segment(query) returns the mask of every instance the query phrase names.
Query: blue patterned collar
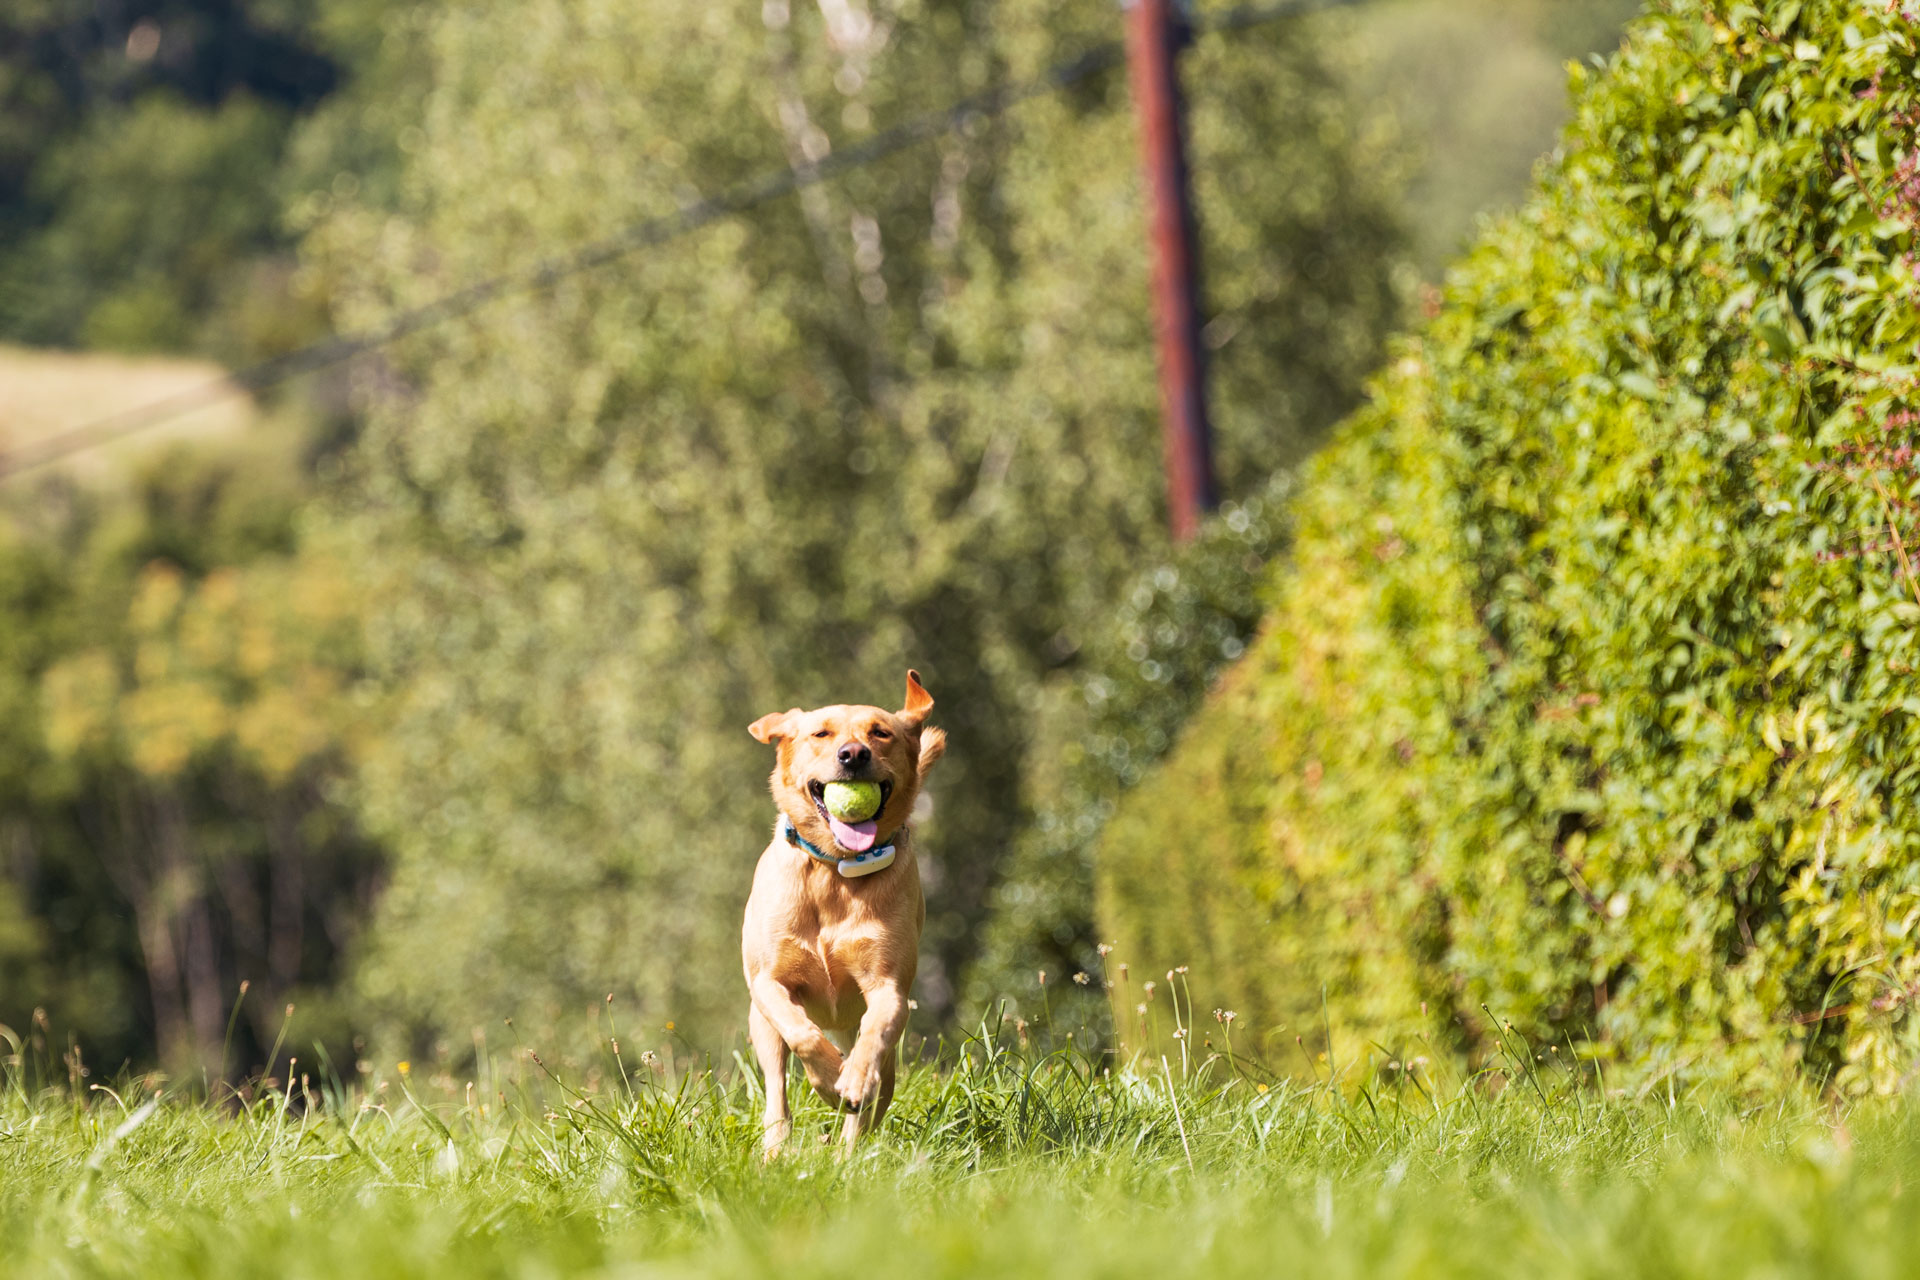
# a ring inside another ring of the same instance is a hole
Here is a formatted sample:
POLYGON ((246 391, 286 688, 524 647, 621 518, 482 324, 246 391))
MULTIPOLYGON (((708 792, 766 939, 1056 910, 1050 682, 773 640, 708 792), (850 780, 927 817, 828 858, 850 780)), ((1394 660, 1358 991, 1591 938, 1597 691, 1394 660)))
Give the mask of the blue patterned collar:
POLYGON ((883 870, 894 862, 897 845, 892 843, 848 857, 842 857, 824 852, 801 835, 783 811, 780 823, 781 833, 788 842, 803 850, 816 860, 835 866, 842 877, 855 878, 883 870))

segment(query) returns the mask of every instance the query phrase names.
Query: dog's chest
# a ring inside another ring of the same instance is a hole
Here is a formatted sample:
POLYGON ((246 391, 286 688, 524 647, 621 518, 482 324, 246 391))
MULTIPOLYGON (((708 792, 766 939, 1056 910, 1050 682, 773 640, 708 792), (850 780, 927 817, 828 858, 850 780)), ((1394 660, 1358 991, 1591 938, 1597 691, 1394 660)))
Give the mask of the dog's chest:
POLYGON ((866 1008, 861 984, 872 950, 867 939, 859 935, 823 929, 810 939, 795 937, 783 948, 780 967, 782 980, 801 1002, 813 1020, 825 1029, 848 1029, 857 1025, 866 1008))
POLYGON ((818 905, 811 927, 794 930, 781 948, 781 976, 818 1024, 827 1029, 852 1029, 866 1010, 861 988, 871 982, 885 961, 884 925, 858 906, 842 899, 818 905))

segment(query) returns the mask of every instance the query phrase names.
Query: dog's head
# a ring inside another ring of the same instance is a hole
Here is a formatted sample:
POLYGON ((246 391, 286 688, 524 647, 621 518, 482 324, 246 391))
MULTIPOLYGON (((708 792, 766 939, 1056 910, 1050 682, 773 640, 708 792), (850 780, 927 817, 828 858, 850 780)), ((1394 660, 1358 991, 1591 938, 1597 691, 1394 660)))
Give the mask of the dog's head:
POLYGON ((754 739, 776 746, 777 758, 770 786, 777 805, 804 837, 819 848, 858 853, 885 844, 909 818, 926 772, 945 750, 944 731, 924 726, 934 702, 913 671, 908 671, 903 709, 891 712, 875 706, 833 705, 806 712, 798 708, 763 716, 748 728, 754 739), (868 821, 847 824, 829 814, 822 795, 827 782, 868 781, 878 783, 882 796, 881 809, 868 821))

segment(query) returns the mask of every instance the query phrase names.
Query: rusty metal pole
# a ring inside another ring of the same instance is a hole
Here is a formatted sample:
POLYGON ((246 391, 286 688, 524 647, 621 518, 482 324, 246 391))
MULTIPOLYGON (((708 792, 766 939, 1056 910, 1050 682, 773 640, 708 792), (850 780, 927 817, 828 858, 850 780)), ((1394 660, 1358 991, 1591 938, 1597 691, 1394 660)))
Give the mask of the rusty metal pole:
POLYGON ((1130 77, 1138 112, 1148 192, 1149 227, 1153 254, 1152 284, 1163 409, 1163 426, 1171 531, 1178 542, 1193 537, 1203 513, 1217 502, 1205 389, 1198 278, 1198 245, 1190 197, 1176 56, 1189 31, 1173 0, 1129 0, 1126 17, 1130 77))

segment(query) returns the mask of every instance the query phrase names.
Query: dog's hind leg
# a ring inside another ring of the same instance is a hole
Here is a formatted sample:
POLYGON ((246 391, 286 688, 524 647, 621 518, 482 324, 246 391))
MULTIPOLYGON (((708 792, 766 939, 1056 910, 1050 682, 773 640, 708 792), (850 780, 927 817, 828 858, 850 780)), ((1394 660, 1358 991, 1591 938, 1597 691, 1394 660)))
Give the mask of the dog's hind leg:
POLYGON ((766 1105, 763 1127, 763 1155, 766 1160, 772 1160, 790 1134, 792 1125, 787 1092, 788 1046, 757 1005, 750 1006, 749 1027, 750 1038, 764 1078, 766 1105))
POLYGON ((872 1123, 876 1126, 882 1121, 890 1106, 895 1087, 897 1063, 897 1055, 890 1053, 882 1060, 881 1087, 877 1103, 873 1109, 872 1123))

